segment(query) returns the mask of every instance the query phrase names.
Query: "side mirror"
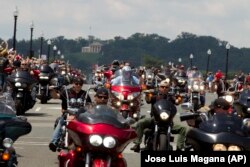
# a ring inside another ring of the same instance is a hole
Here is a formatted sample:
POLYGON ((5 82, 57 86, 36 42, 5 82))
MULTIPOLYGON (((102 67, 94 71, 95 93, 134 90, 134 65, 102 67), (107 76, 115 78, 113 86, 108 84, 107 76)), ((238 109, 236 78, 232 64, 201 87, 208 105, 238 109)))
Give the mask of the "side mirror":
POLYGON ((244 127, 250 128, 250 118, 247 118, 243 119, 242 123, 244 127))
POLYGON ((193 108, 193 107, 192 103, 188 102, 187 103, 183 103, 181 104, 181 108, 184 110, 192 110, 193 108))

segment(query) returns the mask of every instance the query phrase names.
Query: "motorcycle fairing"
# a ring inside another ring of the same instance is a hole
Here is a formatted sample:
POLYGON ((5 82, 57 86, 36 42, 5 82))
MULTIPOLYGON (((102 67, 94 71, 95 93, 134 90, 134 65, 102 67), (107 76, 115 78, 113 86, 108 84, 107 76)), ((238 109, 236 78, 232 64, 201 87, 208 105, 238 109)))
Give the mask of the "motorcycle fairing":
POLYGON ((217 143, 232 144, 240 146, 248 150, 250 150, 250 138, 247 134, 247 132, 245 133, 242 126, 242 119, 236 116, 220 113, 218 113, 215 115, 207 121, 201 122, 199 128, 192 128, 187 134, 187 138, 191 139, 205 143, 209 143, 212 144, 217 143))

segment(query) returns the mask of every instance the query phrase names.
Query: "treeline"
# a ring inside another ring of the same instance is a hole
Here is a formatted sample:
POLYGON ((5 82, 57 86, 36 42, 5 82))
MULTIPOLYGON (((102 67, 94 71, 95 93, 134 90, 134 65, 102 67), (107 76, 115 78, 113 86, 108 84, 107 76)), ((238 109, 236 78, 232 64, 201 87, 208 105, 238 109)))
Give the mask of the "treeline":
MULTIPOLYGON (((94 39, 90 40, 81 38, 75 39, 66 39, 62 36, 57 37, 52 39, 52 44, 50 48, 50 57, 53 58, 53 45, 56 45, 67 60, 73 65, 77 67, 83 68, 83 70, 87 70, 91 69, 91 65, 96 63, 101 64, 109 64, 113 59, 130 61, 133 66, 146 65, 146 63, 157 65, 162 65, 167 64, 170 62, 178 63, 178 59, 181 58, 182 62, 185 66, 190 66, 190 54, 193 54, 192 64, 197 66, 201 70, 206 70, 208 57, 207 50, 210 49, 212 54, 210 55, 209 71, 215 71, 219 69, 225 72, 226 64, 226 58, 227 52, 226 47, 227 41, 223 41, 211 36, 198 36, 194 34, 183 32, 173 40, 156 34, 148 34, 136 33, 127 38, 125 38, 118 36, 113 39, 108 40, 94 39), (100 54, 85 54, 81 53, 81 48, 88 45, 93 41, 97 41, 103 44, 102 51, 100 54)), ((228 61, 228 72, 236 72, 240 70, 246 72, 250 72, 249 60, 250 60, 250 48, 238 48, 231 46, 229 50, 228 61)), ((30 41, 22 40, 17 42, 17 49, 18 53, 25 55, 29 54, 30 41)), ((36 57, 40 54, 41 39, 33 39, 33 48, 36 57)), ((48 46, 45 39, 43 45, 43 54, 48 54, 48 46)), ((11 47, 12 45, 12 41, 11 39, 7 41, 11 47)))

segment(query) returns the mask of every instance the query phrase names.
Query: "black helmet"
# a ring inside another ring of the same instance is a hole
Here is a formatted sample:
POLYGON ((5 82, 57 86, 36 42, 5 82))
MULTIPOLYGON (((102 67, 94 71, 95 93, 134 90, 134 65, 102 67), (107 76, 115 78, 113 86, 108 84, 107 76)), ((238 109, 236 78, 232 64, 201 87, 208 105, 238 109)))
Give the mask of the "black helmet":
POLYGON ((119 66, 120 64, 118 60, 114 60, 112 63, 112 65, 116 65, 119 66))
POLYGON ((72 81, 74 83, 80 83, 78 84, 83 85, 84 82, 83 78, 78 76, 79 77, 74 77, 72 81))

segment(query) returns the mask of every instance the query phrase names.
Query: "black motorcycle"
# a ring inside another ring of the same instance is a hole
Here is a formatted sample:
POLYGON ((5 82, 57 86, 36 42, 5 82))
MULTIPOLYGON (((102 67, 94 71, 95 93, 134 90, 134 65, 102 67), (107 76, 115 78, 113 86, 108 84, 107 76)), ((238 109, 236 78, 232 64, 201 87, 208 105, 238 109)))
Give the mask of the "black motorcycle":
POLYGON ((49 65, 45 64, 43 65, 41 65, 39 69, 40 71, 39 78, 38 83, 39 81, 38 88, 37 98, 41 100, 41 104, 46 104, 49 99, 50 101, 51 97, 49 91, 49 85, 58 86, 58 79, 52 68, 49 65))
POLYGON ((12 98, 10 94, 9 97, 3 96, 0 97, 0 166, 13 167, 17 166, 18 163, 16 154, 15 149, 13 146, 14 143, 19 137, 27 134, 30 133, 32 128, 30 123, 29 123, 25 117, 17 116, 15 110, 13 109, 14 105, 13 99, 12 98), (8 103, 10 98, 11 98, 12 102, 13 102, 13 106, 12 106, 8 103))
POLYGON ((152 112, 153 118, 154 118, 150 129, 146 129, 145 132, 146 144, 148 149, 150 150, 159 151, 168 150, 172 150, 172 145, 169 143, 173 141, 173 138, 171 134, 171 129, 173 125, 173 119, 176 114, 177 111, 175 105, 171 102, 165 99, 163 99, 158 101, 154 104, 154 108, 152 112))
POLYGON ((200 119, 199 124, 196 124, 196 127, 189 130, 187 134, 186 139, 187 150, 202 151, 250 151, 250 119, 248 118, 243 119, 236 114, 232 113, 224 112, 219 113, 215 113, 209 116, 208 114, 200 113, 187 113, 180 116, 182 121, 186 120, 195 119, 200 119))
POLYGON ((35 84, 37 83, 37 80, 33 78, 29 72, 27 71, 17 71, 7 77, 7 83, 9 88, 12 92, 12 97, 15 103, 15 107, 17 114, 18 115, 22 115, 27 111, 32 108, 35 104, 35 101, 33 97, 32 99, 32 94, 30 93, 34 93, 35 84))

